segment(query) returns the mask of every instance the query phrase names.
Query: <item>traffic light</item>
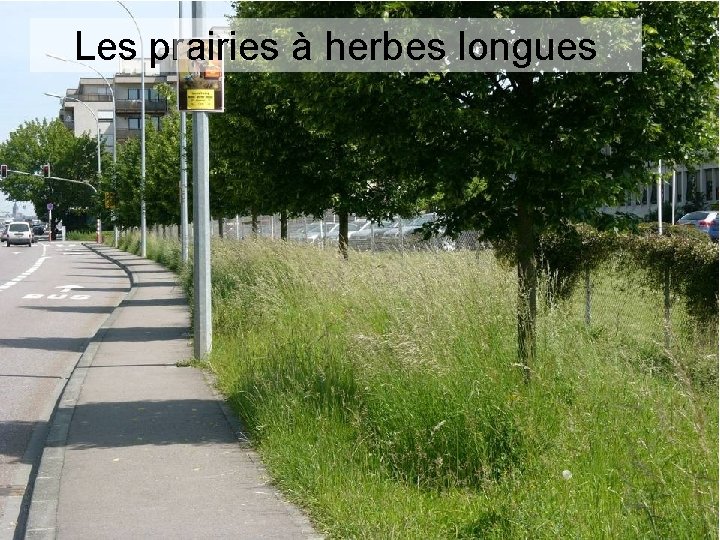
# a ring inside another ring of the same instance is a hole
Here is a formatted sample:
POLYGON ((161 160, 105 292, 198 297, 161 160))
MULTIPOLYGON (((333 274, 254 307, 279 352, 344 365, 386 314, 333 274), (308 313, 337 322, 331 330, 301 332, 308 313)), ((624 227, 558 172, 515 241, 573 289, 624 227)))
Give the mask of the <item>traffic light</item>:
POLYGON ((48 178, 51 176, 50 171, 50 164, 48 163, 49 164, 44 164, 42 167, 42 176, 46 178, 48 178))
POLYGON ((6 179, 8 175, 8 166, 5 164, 1 164, 0 167, 0 179, 6 179))
POLYGON ((104 192, 104 204, 105 208, 110 209, 114 209, 117 205, 117 194, 114 192, 104 192))

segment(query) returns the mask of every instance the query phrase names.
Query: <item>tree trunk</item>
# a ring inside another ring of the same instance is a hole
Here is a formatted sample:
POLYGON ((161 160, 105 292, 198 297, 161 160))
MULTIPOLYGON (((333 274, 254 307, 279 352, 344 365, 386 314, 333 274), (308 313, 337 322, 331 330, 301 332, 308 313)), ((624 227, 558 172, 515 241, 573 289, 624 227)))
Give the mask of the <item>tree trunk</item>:
POLYGON ((288 234, 288 214, 286 210, 282 210, 280 214, 280 239, 286 241, 288 234))
POLYGON ((536 239, 534 229, 534 222, 533 209, 529 203, 521 200, 518 204, 517 243, 518 294, 517 305, 517 317, 518 359, 524 372, 524 377, 526 384, 530 379, 530 370, 534 362, 536 350, 536 310, 537 276, 534 255, 536 239))
POLYGON ((251 229, 252 237, 253 239, 257 239, 258 235, 258 218, 257 214, 255 210, 252 210, 251 217, 251 229))
POLYGON ((222 217, 218 219, 218 230, 220 238, 224 238, 224 217, 223 219, 222 217))
POLYGON ((338 213, 339 223, 338 249, 343 258, 347 260, 348 258, 348 221, 349 217, 347 211, 343 210, 338 213))

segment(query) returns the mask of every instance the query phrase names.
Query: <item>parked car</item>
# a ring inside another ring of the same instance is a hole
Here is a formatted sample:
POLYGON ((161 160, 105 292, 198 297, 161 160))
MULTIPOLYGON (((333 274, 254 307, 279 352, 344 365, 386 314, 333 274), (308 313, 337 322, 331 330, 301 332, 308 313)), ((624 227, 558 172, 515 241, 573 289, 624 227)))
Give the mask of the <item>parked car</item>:
POLYGON ((382 235, 394 225, 391 221, 386 221, 374 222, 367 220, 358 230, 349 232, 349 239, 358 242, 370 241, 371 236, 376 239, 382 235))
POLYGON ((0 233, 0 242, 6 242, 8 237, 8 232, 9 224, 2 225, 2 229, 0 233))
POLYGON ((33 235, 30 226, 27 222, 12 222, 8 227, 6 242, 7 247, 18 244, 21 245, 25 244, 31 247, 33 242, 33 235))
MULTIPOLYGON (((348 239, 352 237, 358 230, 367 223, 363 221, 348 221, 348 239)), ((327 233, 326 238, 329 241, 333 242, 337 242, 339 238, 340 227, 338 223, 333 226, 327 233)))
POLYGON ((437 217, 436 213, 426 213, 412 219, 398 219, 392 228, 391 228, 384 233, 384 237, 396 238, 400 236, 400 225, 402 222, 402 233, 403 237, 408 237, 416 233, 421 233, 424 225, 428 223, 436 221, 437 217))
POLYGON ((696 211, 683 215, 676 223, 680 225, 687 225, 695 227, 696 229, 709 235, 712 240, 717 241, 718 239, 718 218, 720 214, 718 211, 696 211))

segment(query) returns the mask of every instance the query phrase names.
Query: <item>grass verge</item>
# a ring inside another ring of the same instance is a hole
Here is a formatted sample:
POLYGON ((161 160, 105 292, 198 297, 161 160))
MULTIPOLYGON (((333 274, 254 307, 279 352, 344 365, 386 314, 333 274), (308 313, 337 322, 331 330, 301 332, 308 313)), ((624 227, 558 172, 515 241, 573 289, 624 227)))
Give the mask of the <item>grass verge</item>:
MULTIPOLYGON (((276 242, 218 242, 213 245, 214 346, 210 361, 221 388, 243 420, 276 483, 311 514, 318 528, 335 538, 717 538, 718 431, 717 382, 717 328, 697 329, 678 308, 673 313, 674 336, 670 349, 663 347, 662 298, 655 288, 628 279, 608 267, 594 277, 594 307, 591 327, 584 325, 584 295, 542 311, 538 323, 538 353, 530 385, 525 385, 515 363, 514 271, 500 266, 489 253, 354 254, 347 263, 330 252, 276 242)), ((148 240, 148 255, 181 273, 191 295, 191 272, 179 266, 177 242, 148 240)), ((138 248, 132 236, 124 241, 129 249, 138 248)))

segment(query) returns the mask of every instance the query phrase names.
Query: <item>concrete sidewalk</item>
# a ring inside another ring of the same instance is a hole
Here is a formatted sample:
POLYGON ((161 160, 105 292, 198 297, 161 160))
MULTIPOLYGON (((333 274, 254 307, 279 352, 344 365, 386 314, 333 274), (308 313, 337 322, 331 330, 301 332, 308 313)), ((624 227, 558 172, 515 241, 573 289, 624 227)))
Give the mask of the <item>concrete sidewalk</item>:
POLYGON ((284 501, 270 485, 256 454, 249 448, 233 420, 209 386, 201 370, 176 365, 191 358, 189 309, 173 274, 153 262, 104 246, 87 246, 124 267, 134 283, 130 292, 93 339, 70 379, 55 414, 36 479, 25 538, 95 539, 216 538, 250 539, 271 538, 319 538, 302 512, 284 501))

